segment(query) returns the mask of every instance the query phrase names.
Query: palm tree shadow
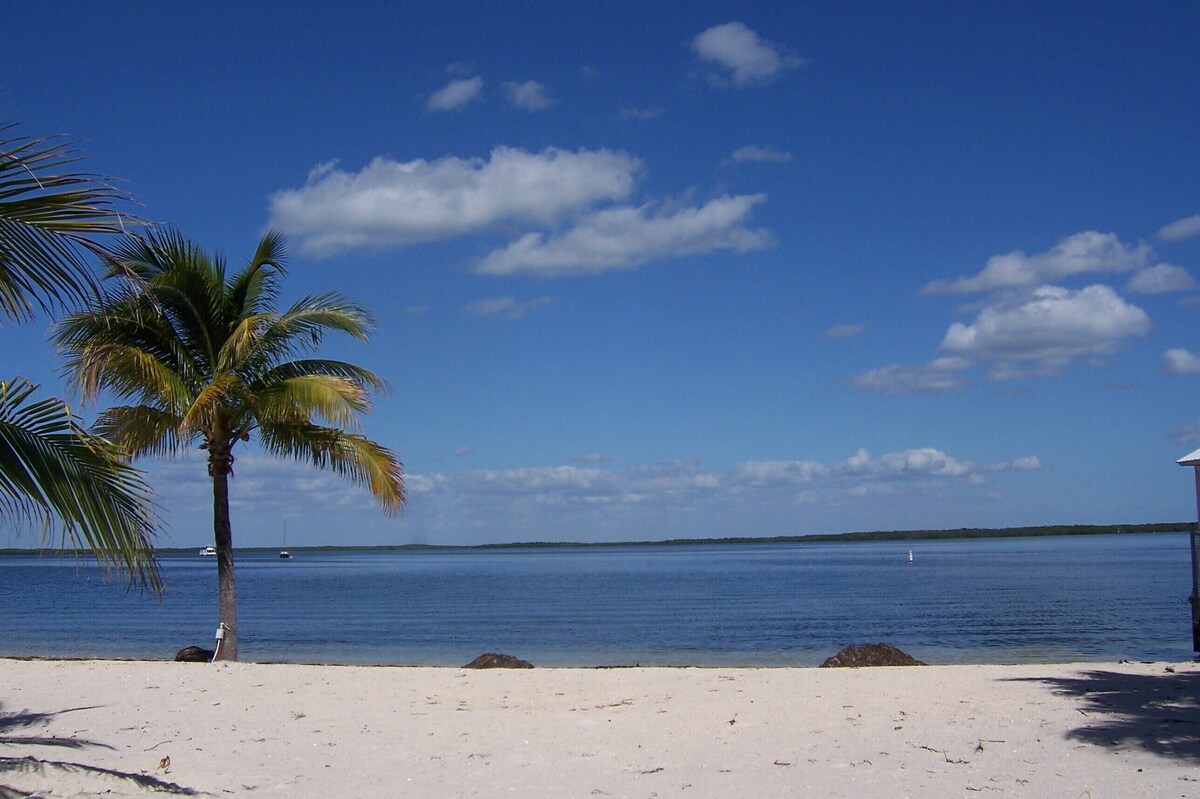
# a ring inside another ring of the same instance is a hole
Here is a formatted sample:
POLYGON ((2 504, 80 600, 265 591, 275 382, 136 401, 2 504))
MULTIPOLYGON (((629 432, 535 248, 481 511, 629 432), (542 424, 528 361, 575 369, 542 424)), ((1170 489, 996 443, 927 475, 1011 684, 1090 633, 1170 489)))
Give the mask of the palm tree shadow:
POLYGON ((1067 732, 1067 738, 1113 749, 1136 747, 1166 757, 1200 761, 1200 672, 1177 673, 1169 670, 1159 674, 1131 674, 1093 669, 1077 676, 1020 678, 1016 681, 1034 681, 1047 683, 1057 695, 1080 699, 1078 710, 1084 719, 1083 725, 1067 732))
POLYGON ((54 746, 75 749, 82 749, 90 747, 114 748, 105 744, 85 739, 73 737, 19 736, 11 735, 10 731, 34 727, 43 724, 60 715, 73 712, 95 709, 96 705, 87 707, 70 708, 53 712, 32 712, 27 710, 15 713, 6 713, 0 710, 0 745, 31 745, 54 746))
MULTIPOLYGON (((33 756, 15 756, 0 755, 0 776, 52 772, 92 775, 101 778, 112 778, 137 785, 146 790, 175 795, 196 796, 198 791, 142 773, 120 771, 71 761, 41 759, 33 756)), ((29 729, 46 723, 58 716, 68 713, 94 709, 98 706, 87 706, 48 712, 23 711, 12 713, 0 712, 0 747, 17 745, 58 747, 79 750, 94 748, 115 749, 110 745, 88 739, 71 736, 67 737, 28 735, 12 735, 13 731, 29 729)), ((0 784, 0 799, 32 796, 33 794, 10 785, 0 784)))

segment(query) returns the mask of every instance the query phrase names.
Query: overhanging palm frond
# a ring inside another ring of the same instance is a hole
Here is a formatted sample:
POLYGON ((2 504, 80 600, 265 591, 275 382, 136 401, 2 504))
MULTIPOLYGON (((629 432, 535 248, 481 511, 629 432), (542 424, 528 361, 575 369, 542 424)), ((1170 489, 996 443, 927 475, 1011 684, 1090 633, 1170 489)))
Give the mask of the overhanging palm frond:
POLYGON ((263 445, 271 454, 309 462, 321 469, 328 469, 368 489, 388 513, 399 513, 406 499, 402 465, 391 451, 359 434, 351 434, 338 429, 305 423, 272 423, 264 425, 259 429, 263 445))
POLYGON ((0 383, 0 513, 17 527, 37 523, 43 528, 43 538, 49 534, 56 518, 61 521, 64 542, 90 549, 101 564, 122 568, 135 582, 161 592, 161 579, 151 544, 156 527, 151 493, 142 478, 142 472, 128 464, 110 441, 87 432, 75 422, 68 407, 59 400, 32 398, 35 386, 21 379, 0 383))
POLYGON ((338 427, 357 426, 358 415, 369 412, 371 408, 370 397, 361 385, 346 377, 315 374, 308 374, 290 378, 261 392, 257 413, 264 418, 291 419, 311 419, 314 415, 338 427))
POLYGON ((96 285, 86 258, 90 255, 107 256, 108 249, 92 237, 126 232, 139 221, 117 210, 116 203, 126 198, 104 178, 70 170, 80 157, 66 142, 53 137, 31 138, 11 136, 12 125, 0 126, 0 314, 19 321, 31 318, 35 304, 45 311, 66 302, 82 302, 96 293, 96 285))
POLYGON ((298 359, 279 364, 260 377, 263 383, 270 385, 296 377, 314 375, 325 375, 345 378, 360 386, 376 391, 390 391, 389 384, 373 372, 363 367, 341 361, 326 359, 298 359))
POLYGON ((178 454, 193 439, 180 433, 180 422, 178 416, 158 409, 144 406, 117 406, 104 411, 93 426, 99 435, 111 441, 133 457, 144 456, 162 456, 178 454))

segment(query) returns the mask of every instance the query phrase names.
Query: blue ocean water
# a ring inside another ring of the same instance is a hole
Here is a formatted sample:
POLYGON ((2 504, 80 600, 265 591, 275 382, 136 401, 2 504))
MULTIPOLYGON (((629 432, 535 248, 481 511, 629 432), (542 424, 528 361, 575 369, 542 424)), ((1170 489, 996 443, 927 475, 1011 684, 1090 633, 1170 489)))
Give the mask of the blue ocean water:
MULTIPOLYGON (((265 661, 461 665, 484 651, 508 652, 542 665, 703 665, 814 666, 849 643, 889 642, 930 663, 1001 663, 1119 660, 1184 660, 1192 658, 1188 535, 1182 534, 879 542, 461 550, 296 552, 290 561, 259 553, 237 554, 241 658, 265 661)), ((0 655, 167 658, 185 644, 211 646, 216 623, 215 559, 186 554, 161 557, 167 591, 162 601, 130 591, 84 560, 19 555, 0 557, 0 655)))

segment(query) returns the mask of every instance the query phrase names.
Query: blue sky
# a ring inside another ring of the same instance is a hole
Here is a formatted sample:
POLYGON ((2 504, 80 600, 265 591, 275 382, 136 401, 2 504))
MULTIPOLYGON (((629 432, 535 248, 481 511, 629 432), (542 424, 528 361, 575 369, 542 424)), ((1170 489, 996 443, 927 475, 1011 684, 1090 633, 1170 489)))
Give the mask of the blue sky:
MULTIPOLYGON (((1173 462, 1200 444, 1200 50, 1195 45, 1200 6, 1190 3, 691 3, 678 7, 614 3, 293 4, 9 3, 0 14, 11 39, 0 54, 0 107, 25 135, 67 134, 86 151, 86 169, 120 178, 147 218, 170 224, 237 265, 269 226, 288 236, 291 296, 336 288, 366 303, 379 325, 370 344, 330 341, 326 353, 370 366, 392 383, 363 428, 403 458, 411 500, 404 516, 388 519, 337 478, 245 450, 234 467, 234 541, 238 545, 288 545, 587 541, 1041 524, 1176 521, 1195 516, 1191 477, 1173 462)), ((168 545, 197 546, 211 537, 209 490, 199 452, 171 462, 145 462, 164 507, 168 545)), ((65 394, 41 323, 5 329, 5 369, 65 394)))

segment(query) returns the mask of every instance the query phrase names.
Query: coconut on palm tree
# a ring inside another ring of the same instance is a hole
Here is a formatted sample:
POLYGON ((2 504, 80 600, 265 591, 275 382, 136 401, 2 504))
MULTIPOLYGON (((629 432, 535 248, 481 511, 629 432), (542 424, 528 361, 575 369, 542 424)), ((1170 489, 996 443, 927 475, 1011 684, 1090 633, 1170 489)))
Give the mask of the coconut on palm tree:
MULTIPOLYGON (((102 564, 123 569, 132 580, 161 592, 161 581, 152 545, 156 527, 151 496, 140 471, 130 466, 124 453, 103 437, 89 433, 62 400, 36 397, 36 386, 22 378, 0 381, 0 528, 41 527, 44 539, 57 528, 65 545, 90 549, 102 564)), ((94 297, 97 285, 88 259, 105 254, 102 238, 125 231, 130 219, 116 209, 123 195, 97 176, 72 171, 79 157, 62 138, 29 138, 12 135, 13 125, 0 125, 0 316, 19 323, 31 320, 38 311, 53 311, 94 297)))
POLYGON ((54 337, 67 356, 67 369, 87 400, 106 392, 132 402, 103 411, 96 429, 136 456, 176 453, 196 441, 207 454, 207 470, 212 483, 219 591, 219 621, 226 631, 220 657, 237 659, 237 626, 232 532, 229 511, 229 484, 236 446, 255 437, 268 454, 305 461, 336 472, 369 489, 387 512, 399 512, 405 500, 402 467, 393 453, 359 433, 346 431, 370 408, 370 394, 385 385, 372 371, 340 361, 308 357, 330 331, 365 339, 373 325, 364 308, 335 292, 303 298, 282 311, 275 308, 286 271, 281 237, 267 233, 246 265, 229 275, 224 260, 212 257, 174 231, 159 231, 115 246, 109 283, 97 308, 64 317, 54 337))

